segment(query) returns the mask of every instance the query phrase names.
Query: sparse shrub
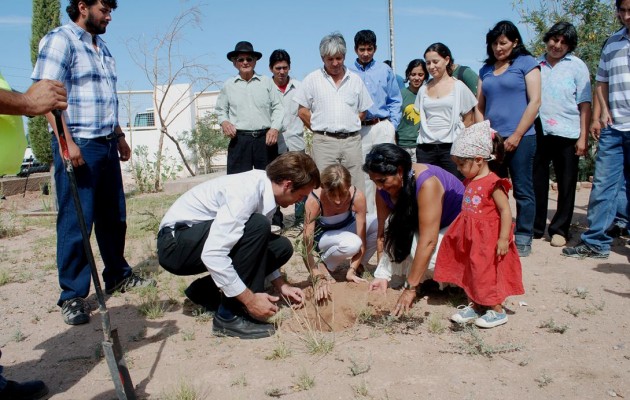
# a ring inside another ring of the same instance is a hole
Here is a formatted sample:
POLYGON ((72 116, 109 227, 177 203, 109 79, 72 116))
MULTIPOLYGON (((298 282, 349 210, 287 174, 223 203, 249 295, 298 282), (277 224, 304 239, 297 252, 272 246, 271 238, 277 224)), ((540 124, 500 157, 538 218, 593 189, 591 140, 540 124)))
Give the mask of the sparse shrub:
POLYGON ((238 377, 233 381, 232 380, 231 386, 234 386, 245 387, 248 385, 247 380, 244 374, 242 374, 238 377))
POLYGON ((14 237, 19 235, 24 232, 25 228, 23 218, 20 218, 15 211, 9 211, 0 213, 0 238, 5 238, 14 237))
POLYGON ((160 174, 162 184, 168 180, 174 179, 183 167, 178 163, 176 159, 168 155, 166 150, 162 153, 161 160, 161 171, 157 171, 157 153, 150 159, 147 145, 141 145, 134 148, 133 152, 134 162, 130 166, 138 191, 142 193, 155 192, 160 188, 156 188, 154 183, 158 182, 156 174, 160 174))
POLYGON ((162 394, 163 395, 159 397, 163 400, 201 400, 205 398, 194 385, 191 384, 182 380, 178 384, 175 388, 162 394))
POLYGON ((351 386, 356 396, 365 397, 367 397, 369 393, 367 386, 366 380, 364 379, 363 379, 360 384, 351 386))
POLYGON ((158 286, 149 286, 138 289, 139 295, 143 302, 139 305, 138 309, 140 313, 149 319, 154 319, 161 318, 164 314, 166 310, 164 305, 162 301, 160 300, 159 295, 158 286))
POLYGON ((13 336, 13 340, 18 343, 23 341, 26 337, 20 329, 19 328, 14 332, 13 336))
POLYGON ((207 311, 204 307, 200 307, 192 311, 192 315, 197 323, 207 323, 213 320, 214 315, 211 311, 207 311))
POLYGON ((583 287, 578 287, 574 290, 576 291, 576 296, 581 299, 585 299, 588 295, 589 292, 587 288, 583 287))
POLYGON ((552 377, 548 375, 544 370, 541 375, 537 378, 535 380, 538 384, 539 387, 542 388, 548 385, 553 381, 552 377))
POLYGON ((568 311, 567 312, 577 318, 582 311, 581 309, 577 308, 574 307, 569 304, 568 303, 564 311, 568 311))
POLYGON ((190 341, 195 340, 195 334, 194 330, 186 330, 182 331, 182 339, 185 341, 190 341))
POLYGON ((279 398, 280 397, 284 394, 282 390, 281 389, 276 387, 272 387, 265 390, 265 395, 271 397, 275 397, 279 398))
POLYGON ((436 334, 438 335, 444 333, 446 329, 446 327, 443 322, 443 318, 442 318, 438 315, 434 313, 432 313, 429 318, 428 321, 427 329, 429 333, 436 334))
POLYGON ((465 326, 461 328, 462 332, 461 338, 465 342, 458 345, 459 352, 463 354, 474 355, 481 355, 490 358, 497 354, 521 350, 521 346, 516 344, 510 343, 494 346, 487 343, 485 341, 476 327, 472 326, 465 326))
POLYGON ((304 391, 309 390, 315 386, 315 381, 314 377, 311 377, 306 370, 305 371, 304 369, 298 377, 294 385, 295 392, 296 391, 304 391))
POLYGON ((324 335, 314 331, 311 331, 305 339, 307 350, 308 348, 309 353, 313 355, 317 354, 324 355, 329 353, 333 350, 335 345, 334 340, 327 339, 324 335))
POLYGON ((265 357, 266 360, 274 360, 285 359, 291 356, 292 351, 286 343, 280 339, 279 339, 276 347, 272 350, 271 354, 265 357))
POLYGON ((8 271, 4 269, 0 269, 0 286, 2 286, 4 285, 12 282, 12 277, 8 271))
POLYGON ((369 306, 367 306, 360 309, 357 315, 357 317, 356 321, 361 324, 364 324, 372 319, 374 313, 374 309, 369 306))
POLYGON ((552 317, 549 320, 541 322, 539 326, 539 328, 547 329, 549 332, 554 333, 558 333, 563 334, 569 329, 568 325, 557 325, 552 317))

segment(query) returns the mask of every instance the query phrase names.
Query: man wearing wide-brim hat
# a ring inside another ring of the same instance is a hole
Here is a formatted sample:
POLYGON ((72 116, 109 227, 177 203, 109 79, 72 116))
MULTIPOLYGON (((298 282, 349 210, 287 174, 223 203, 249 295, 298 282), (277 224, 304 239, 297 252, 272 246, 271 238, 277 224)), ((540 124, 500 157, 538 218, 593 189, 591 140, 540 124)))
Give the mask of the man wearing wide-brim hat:
POLYGON ((269 162, 276 158, 278 154, 278 133, 281 127, 284 112, 281 98, 272 80, 255 72, 256 63, 263 55, 259 52, 255 51, 252 44, 246 41, 242 41, 237 43, 233 51, 227 52, 227 57, 238 71, 238 75, 227 80, 217 99, 216 110, 223 133, 231 139, 228 149, 227 166, 227 174, 233 174, 248 171, 252 169, 265 169, 269 162))

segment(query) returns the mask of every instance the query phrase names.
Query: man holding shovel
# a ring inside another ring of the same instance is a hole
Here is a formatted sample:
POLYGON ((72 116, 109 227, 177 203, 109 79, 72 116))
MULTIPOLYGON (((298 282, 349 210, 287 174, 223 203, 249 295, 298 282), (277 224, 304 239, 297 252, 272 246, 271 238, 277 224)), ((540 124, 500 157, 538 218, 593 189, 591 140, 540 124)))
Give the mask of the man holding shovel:
MULTIPOLYGON (((49 79, 62 81, 68 93, 68 107, 62 118, 67 141, 69 156, 75 172, 80 202, 89 233, 93 225, 104 266, 103 275, 106 293, 153 285, 156 281, 135 275, 124 257, 126 226, 126 208, 119 161, 128 161, 131 152, 118 122, 118 101, 116 91, 117 78, 114 59, 101 38, 111 20, 111 13, 117 6, 117 0, 70 0, 66 10, 72 22, 50 31, 40 42, 38 59, 31 77, 34 81, 49 79)), ((90 308, 85 299, 89 293, 91 274, 68 178, 64 169, 63 158, 59 148, 59 136, 53 115, 49 112, 46 116, 54 131, 52 142, 59 209, 57 220, 57 260, 60 284, 62 291, 58 302, 65 322, 71 325, 88 323, 90 308)))

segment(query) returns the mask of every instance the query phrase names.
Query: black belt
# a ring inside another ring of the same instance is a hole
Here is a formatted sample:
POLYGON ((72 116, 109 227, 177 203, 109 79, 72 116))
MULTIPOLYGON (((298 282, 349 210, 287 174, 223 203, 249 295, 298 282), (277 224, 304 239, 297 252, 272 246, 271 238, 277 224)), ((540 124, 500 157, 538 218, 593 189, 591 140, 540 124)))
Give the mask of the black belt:
POLYGON ((247 136, 251 136, 255 138, 257 138, 266 134, 269 129, 270 128, 263 128, 265 129, 255 130, 238 130, 235 132, 239 135, 247 136))
POLYGON ((179 223, 176 223, 174 227, 163 227, 158 233, 158 237, 159 237, 165 234, 169 234, 173 232, 185 229, 188 229, 189 227, 187 224, 178 222, 179 223))
POLYGON ((444 149, 449 149, 452 147, 452 143, 423 143, 417 145, 418 148, 425 149, 429 150, 433 148, 444 149))
POLYGON ((352 132, 334 132, 318 131, 314 131, 314 133, 332 137, 337 138, 343 139, 357 135, 359 133, 358 131, 352 132))
POLYGON ((373 119, 361 121, 361 125, 365 126, 369 126, 377 124, 382 121, 388 120, 388 118, 373 118, 373 119))

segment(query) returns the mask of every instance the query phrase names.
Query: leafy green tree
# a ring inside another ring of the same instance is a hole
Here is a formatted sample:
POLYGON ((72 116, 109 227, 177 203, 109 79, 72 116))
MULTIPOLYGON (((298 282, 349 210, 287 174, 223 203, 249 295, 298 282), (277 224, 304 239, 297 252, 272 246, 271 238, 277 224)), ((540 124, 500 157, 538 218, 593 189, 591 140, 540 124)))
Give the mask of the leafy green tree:
MULTIPOLYGON (((39 42, 44 35, 54 28, 60 25, 60 0, 33 0, 32 32, 30 45, 31 49, 31 60, 34 67, 37 58, 39 42)), ((28 120, 28 128, 29 138, 33 153, 37 159, 44 163, 52 163, 51 137, 48 128, 47 120, 42 116, 32 118, 28 120)))
MULTIPOLYGON (((578 45, 573 53, 584 61, 588 67, 594 92, 596 74, 602 47, 608 37, 621 27, 616 17, 615 0, 538 0, 538 6, 532 6, 533 0, 513 0, 513 5, 518 11, 521 17, 521 22, 527 24, 533 31, 535 35, 527 47, 535 56, 545 53, 545 45, 542 39, 544 35, 555 22, 563 21, 572 23, 576 28, 578 35, 578 45)), ((596 141, 590 141, 588 155, 580 159, 578 180, 585 180, 594 174, 594 155, 596 147, 596 141)))
POLYGON ((183 139, 184 143, 193 151, 193 155, 197 158, 198 164, 202 164, 204 169, 204 173, 209 173, 212 166, 212 158, 220 152, 228 149, 229 138, 224 135, 221 130, 218 123, 218 117, 216 113, 212 113, 198 120, 196 126, 190 134, 186 133, 183 139))
POLYGON ((543 36, 554 23, 561 21, 571 22, 575 27, 578 33, 578 45, 573 53, 584 61, 587 65, 591 74, 592 83, 596 73, 602 47, 606 39, 614 32, 619 29, 620 25, 616 18, 614 0, 538 0, 538 6, 530 6, 534 1, 514 0, 513 4, 521 16, 521 21, 529 26, 536 35, 526 47, 536 56, 545 53, 545 45, 542 40, 543 36))

